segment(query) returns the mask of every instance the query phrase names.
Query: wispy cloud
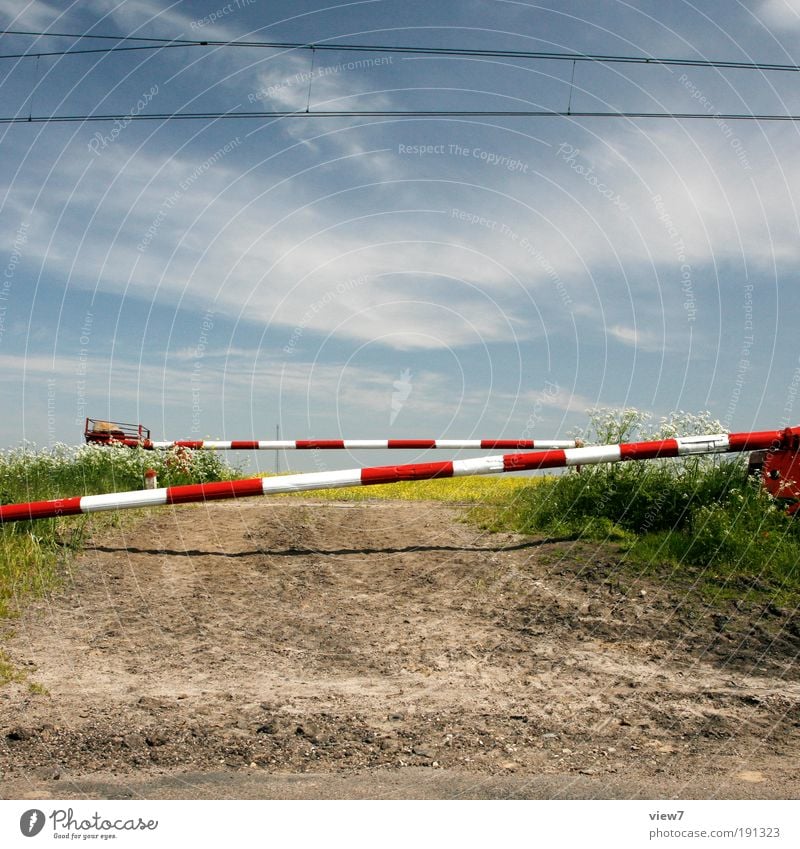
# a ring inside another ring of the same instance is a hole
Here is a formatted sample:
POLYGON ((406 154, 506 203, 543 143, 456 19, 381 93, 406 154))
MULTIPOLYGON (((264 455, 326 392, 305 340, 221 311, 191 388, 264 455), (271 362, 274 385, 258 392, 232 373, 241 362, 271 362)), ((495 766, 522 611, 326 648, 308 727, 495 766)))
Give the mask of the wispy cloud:
POLYGON ((761 17, 768 23, 781 29, 792 30, 800 28, 800 0, 762 0, 758 10, 761 17))
MULTIPOLYGON (((549 327, 566 317, 555 286, 558 280, 576 304, 591 297, 599 275, 624 275, 635 309, 654 302, 679 313, 682 300, 676 239, 658 215, 666 208, 692 268, 736 260, 763 267, 800 258, 795 188, 800 187, 800 162, 791 154, 792 133, 776 131, 770 141, 780 166, 757 165, 757 179, 725 180, 727 142, 712 126, 687 134, 653 130, 644 144, 635 133, 622 132, 614 143, 619 159, 605 165, 608 180, 636 213, 616 209, 557 159, 548 164, 548 177, 530 176, 522 192, 518 178, 491 171, 492 189, 449 178, 420 182, 420 161, 392 154, 393 180, 326 194, 315 191, 316 179, 335 180, 333 168, 347 169, 350 183, 374 174, 371 155, 362 152, 313 166, 318 174, 279 179, 254 161, 246 140, 208 166, 209 155, 185 152, 164 156, 130 148, 124 139, 90 163, 75 151, 48 180, 48 204, 32 213, 29 247, 50 275, 66 276, 72 285, 175 301, 185 299, 289 330, 303 320, 308 328, 358 339, 384 338, 388 347, 445 347, 536 336, 539 324, 536 311, 546 314, 549 327), (346 281, 369 279, 369 285, 350 287, 346 281), (313 307, 328 295, 323 309, 313 307), (530 203, 538 193, 545 202, 530 203), (697 155, 686 157, 687 144, 697 155)), ((30 179, 28 203, 33 207, 38 180, 30 179)), ((15 190, 17 208, 26 206, 21 187, 15 190)), ((443 165, 457 176, 458 163, 445 158, 443 165)), ((598 156, 609 157, 607 145, 598 143, 598 156)), ((594 162, 591 145, 583 153, 594 162)))
POLYGON ((54 21, 63 15, 63 10, 42 0, 0 0, 0 19, 4 25, 14 24, 16 28, 20 28, 22 24, 38 29, 45 29, 54 21))
MULTIPOLYGON (((398 423, 425 422, 449 406, 470 411, 533 408, 531 357, 561 387, 539 403, 555 419, 580 415, 586 406, 670 379, 742 332, 743 286, 753 284, 752 320, 762 337, 790 314, 771 312, 779 290, 785 305, 800 254, 800 171, 794 126, 757 123, 618 121, 309 120, 131 124, 99 153, 87 144, 99 125, 4 128, 0 223, 10 234, 27 221, 27 240, 9 292, 3 347, 8 391, 22 375, 38 386, 52 373, 68 388, 78 364, 68 356, 48 365, 32 328, 60 344, 94 291, 119 314, 118 340, 92 338, 92 393, 134 400, 148 396, 179 408, 191 399, 185 373, 194 366, 193 333, 174 335, 177 348, 159 360, 146 347, 153 325, 131 331, 128 316, 149 311, 184 331, 207 309, 230 331, 231 348, 216 334, 194 385, 241 410, 258 405, 306 410, 306 397, 335 418, 339 402, 373 411, 383 424, 391 413, 392 382, 408 367, 415 383, 398 423), (520 357, 524 390, 486 378, 482 365, 505 377, 520 357), (638 351, 664 353, 664 370, 657 373, 653 357, 637 357, 638 351), (445 360, 458 365, 447 383, 445 360), (262 352, 246 347, 260 337, 262 352)), ((162 50, 153 62, 127 57, 136 72, 124 94, 122 112, 153 82, 160 83, 159 108, 305 108, 311 86, 311 101, 375 106, 467 104, 468 89, 560 98, 569 84, 538 65, 514 69, 495 62, 396 61, 392 66, 344 67, 350 55, 316 55, 313 75, 305 52, 162 50)), ((676 105, 692 109, 761 103, 778 112, 795 102, 793 83, 750 75, 683 70, 579 68, 573 93, 578 103, 676 105)), ((728 50, 759 53, 765 30, 737 6, 722 29, 701 10, 691 10, 692 43, 668 10, 650 15, 597 3, 579 20, 540 10, 555 35, 579 49, 638 46, 652 53, 728 50)), ((160 4, 153 0, 94 0, 72 6, 60 28, 85 32, 100 21, 110 30, 164 36, 191 33, 210 4, 160 4)), ((124 73, 108 84, 106 62, 44 63, 41 108, 59 105, 62 93, 116 106, 124 73)), ((297 41, 369 27, 393 29, 400 19, 384 3, 338 13, 296 12, 297 41)), ((0 0, 0 15, 21 14, 32 30, 50 24, 59 10, 47 3, 0 0)), ((776 37, 795 28, 797 3, 769 1, 755 7, 776 37)), ((254 13, 236 12, 214 22, 214 35, 229 39, 262 23, 254 13)), ((529 8, 500 9, 510 46, 523 46, 529 8)), ((727 374, 723 356, 706 385, 673 389, 724 398, 727 374)), ((481 4, 443 5, 465 28, 476 22, 481 4)), ((7 89, 27 103, 31 81, 20 74, 7 89)), ((446 14, 434 3, 426 16, 446 14)))
POLYGON ((652 352, 662 352, 669 346, 663 337, 653 332, 637 328, 629 327, 617 324, 608 328, 609 335, 616 340, 623 344, 643 351, 652 352))

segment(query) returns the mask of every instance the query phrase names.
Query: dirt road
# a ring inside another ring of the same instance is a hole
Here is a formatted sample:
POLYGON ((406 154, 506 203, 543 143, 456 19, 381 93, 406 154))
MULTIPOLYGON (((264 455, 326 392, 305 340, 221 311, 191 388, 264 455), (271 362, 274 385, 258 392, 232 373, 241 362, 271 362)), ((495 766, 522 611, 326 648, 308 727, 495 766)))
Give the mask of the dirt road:
POLYGON ((798 798, 800 746, 800 630, 790 611, 734 606, 723 612, 707 610, 680 576, 667 587, 622 569, 618 552, 591 544, 487 534, 462 521, 460 509, 432 503, 350 503, 262 500, 168 509, 95 537, 72 567, 62 590, 30 607, 5 642, 7 652, 45 692, 17 683, 0 688, 0 796, 13 797, 411 797, 658 798, 798 798))

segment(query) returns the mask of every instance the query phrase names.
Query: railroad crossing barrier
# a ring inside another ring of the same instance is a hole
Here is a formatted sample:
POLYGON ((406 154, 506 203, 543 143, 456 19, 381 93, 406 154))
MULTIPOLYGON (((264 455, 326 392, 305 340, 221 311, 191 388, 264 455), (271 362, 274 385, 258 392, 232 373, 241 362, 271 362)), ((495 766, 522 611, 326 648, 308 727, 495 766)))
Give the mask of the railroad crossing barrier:
POLYGON ((800 427, 782 430, 693 436, 653 441, 556 449, 527 453, 500 454, 478 458, 321 472, 159 488, 0 506, 0 524, 24 520, 48 518, 101 511, 129 509, 263 495, 431 479, 502 473, 671 457, 761 450, 784 451, 794 459, 800 442, 800 427))

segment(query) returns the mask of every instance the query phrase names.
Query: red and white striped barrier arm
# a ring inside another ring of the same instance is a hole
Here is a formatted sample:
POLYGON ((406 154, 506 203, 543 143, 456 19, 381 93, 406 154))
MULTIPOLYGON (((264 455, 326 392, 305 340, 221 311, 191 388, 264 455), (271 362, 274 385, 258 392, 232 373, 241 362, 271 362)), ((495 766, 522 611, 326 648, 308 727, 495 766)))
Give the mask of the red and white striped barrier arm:
POLYGON ((128 509, 279 493, 296 492, 427 479, 500 473, 649 459, 787 447, 797 443, 800 428, 788 428, 784 430, 696 436, 647 442, 593 446, 527 453, 517 453, 469 459, 289 475, 87 496, 0 506, 0 523, 46 518, 102 511, 128 509))
POLYGON ((166 449, 181 447, 196 450, 260 450, 359 449, 436 449, 527 450, 558 449, 575 447, 581 442, 574 440, 524 440, 502 439, 421 439, 355 440, 275 440, 247 441, 243 440, 225 441, 192 440, 160 441, 125 439, 116 441, 131 447, 140 446, 149 449, 166 449))

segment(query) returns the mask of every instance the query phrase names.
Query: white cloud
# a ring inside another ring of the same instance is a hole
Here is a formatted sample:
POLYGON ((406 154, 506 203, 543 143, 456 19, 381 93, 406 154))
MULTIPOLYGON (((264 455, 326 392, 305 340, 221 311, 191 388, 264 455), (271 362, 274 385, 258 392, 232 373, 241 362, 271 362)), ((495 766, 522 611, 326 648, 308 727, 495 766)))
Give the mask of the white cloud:
POLYGON ((759 10, 760 14, 766 22, 774 25, 782 29, 796 29, 800 28, 800 0, 763 0, 759 10))
POLYGON ((572 390, 549 383, 544 389, 534 392, 521 393, 521 399, 534 407, 539 406, 545 408, 551 408, 566 413, 583 413, 597 404, 597 399, 591 399, 587 396, 572 390))
POLYGON ((0 20, 5 26, 15 29, 30 29, 43 30, 62 15, 64 11, 41 0, 0 0, 0 20))
POLYGON ((33 218, 27 251, 38 254, 51 274, 58 268, 69 273, 75 284, 119 291, 129 286, 138 296, 174 299, 186 292, 205 307, 212 302, 232 313, 243 307, 250 319, 323 332, 337 328, 350 338, 369 339, 382 334, 398 347, 433 347, 473 343, 507 337, 515 321, 494 298, 506 285, 510 273, 479 248, 402 236, 418 235, 418 212, 385 215, 380 207, 363 217, 330 221, 314 207, 280 209, 281 198, 271 201, 244 182, 230 160, 219 159, 171 205, 175 190, 204 164, 179 156, 162 162, 143 154, 126 161, 127 151, 120 144, 93 162, 88 177, 76 192, 69 164, 48 185, 48 207, 40 207, 33 218), (446 280, 448 290, 427 294, 437 276, 446 280), (74 214, 60 215, 69 202, 74 214), (472 283, 477 268, 481 279, 472 283))
MULTIPOLYGON (((303 154, 290 145, 277 159, 258 162, 262 136, 231 126, 242 138, 227 154, 215 158, 224 137, 173 154, 133 149, 124 133, 96 159, 78 141, 52 172, 52 159, 39 155, 9 194, 17 210, 30 208, 39 189, 47 199, 33 214, 26 253, 39 258, 46 273, 76 285, 217 310, 270 326, 273 340, 289 340, 295 328, 364 341, 380 338, 396 349, 457 346, 535 338, 545 328, 568 326, 567 292, 577 313, 599 299, 611 328, 639 326, 659 312, 682 315, 681 266, 688 262, 695 277, 703 267, 712 286, 728 284, 713 273, 720 263, 738 261, 760 271, 776 262, 800 260, 797 208, 800 170, 793 127, 736 126, 754 166, 744 171, 725 129, 709 121, 704 125, 647 125, 646 132, 624 127, 584 143, 580 156, 628 206, 627 211, 612 203, 551 148, 538 143, 527 150, 528 174, 513 174, 471 157, 465 165, 451 157, 425 160, 397 155, 396 134, 378 128, 332 132, 314 143, 319 152, 303 154), (390 139, 391 148, 368 152, 390 139)), ((505 136, 494 148, 516 152, 505 136)), ((639 336, 638 344, 652 347, 657 341, 639 336)))
MULTIPOLYGON (((118 25, 119 31, 128 34, 150 34, 154 28, 165 37, 173 37, 179 34, 191 38, 191 22, 196 19, 193 15, 184 13, 180 10, 181 4, 176 2, 166 5, 148 0, 91 0, 85 5, 103 16, 110 19, 118 25)), ((231 37, 223 22, 217 22, 215 29, 222 39, 231 37)))
POLYGON ((609 328, 610 335, 619 341, 634 347, 638 347, 641 339, 641 333, 635 329, 618 325, 609 328))
POLYGON ((666 342, 662 337, 655 333, 638 328, 634 328, 621 325, 615 325, 608 328, 609 335, 623 344, 643 351, 652 352, 660 352, 665 350, 666 342))
MULTIPOLYGON (((195 372, 185 368, 119 357, 93 356, 83 360, 76 356, 18 355, 0 354, 0 383, 19 387, 21 374, 27 387, 53 382, 62 398, 77 394, 78 382, 89 403, 111 398, 116 405, 125 401, 140 404, 160 397, 165 409, 187 409, 195 392, 209 405, 209 399, 224 399, 226 404, 238 406, 241 402, 267 400, 278 410, 282 403, 295 410, 313 401, 314 407, 330 411, 340 403, 364 413, 389 411, 393 382, 397 376, 392 368, 384 370, 363 365, 306 361, 273 361, 256 349, 226 352, 225 363, 202 360, 202 367, 195 372)), ((448 410, 445 391, 445 376, 425 370, 414 374, 413 395, 407 405, 417 415, 439 415, 448 410)), ((476 395, 461 398, 461 406, 483 403, 485 399, 476 395)), ((184 361, 180 352, 176 359, 184 361)))

